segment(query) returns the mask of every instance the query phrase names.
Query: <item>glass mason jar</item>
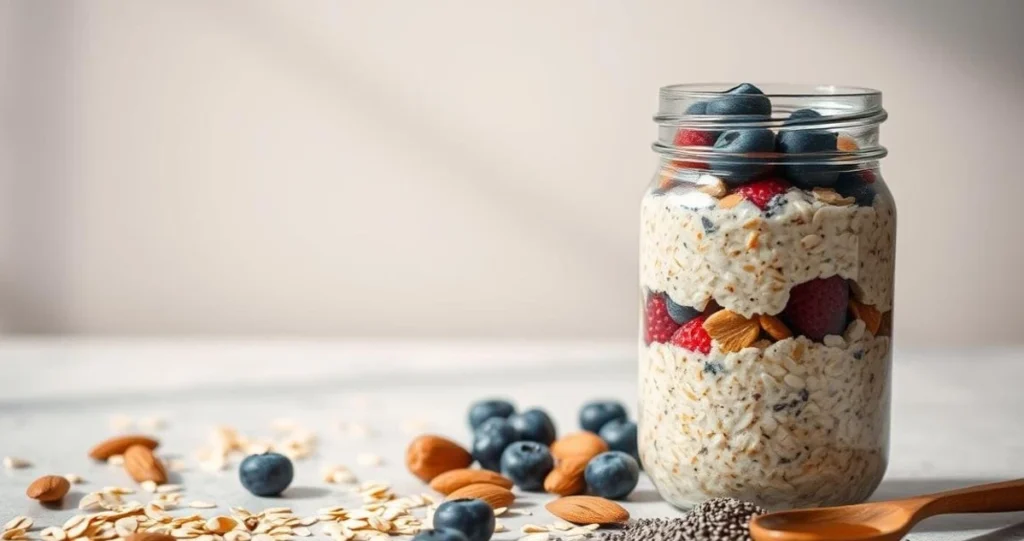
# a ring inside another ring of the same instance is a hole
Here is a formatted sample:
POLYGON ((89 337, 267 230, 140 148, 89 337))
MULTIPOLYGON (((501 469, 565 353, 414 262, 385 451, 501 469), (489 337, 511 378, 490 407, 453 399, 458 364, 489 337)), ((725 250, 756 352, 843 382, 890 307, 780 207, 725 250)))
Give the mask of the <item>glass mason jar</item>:
POLYGON ((639 452, 645 469, 666 501, 687 508, 713 497, 734 497, 772 508, 849 504, 867 499, 880 482, 887 465, 896 208, 877 167, 886 150, 878 144, 878 127, 886 118, 879 91, 858 88, 712 84, 671 86, 661 89, 656 174, 642 201, 640 256, 641 306, 639 452))

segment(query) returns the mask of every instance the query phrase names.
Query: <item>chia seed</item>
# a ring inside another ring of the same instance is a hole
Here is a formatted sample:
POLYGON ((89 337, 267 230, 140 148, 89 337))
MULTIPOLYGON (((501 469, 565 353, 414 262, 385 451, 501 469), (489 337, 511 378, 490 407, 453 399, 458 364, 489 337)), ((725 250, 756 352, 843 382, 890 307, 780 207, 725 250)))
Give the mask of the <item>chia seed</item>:
POLYGON ((748 525, 752 517, 768 512, 755 504, 730 498, 715 498, 698 505, 682 518, 669 518, 637 519, 621 530, 609 533, 600 539, 604 541, 751 541, 748 525))

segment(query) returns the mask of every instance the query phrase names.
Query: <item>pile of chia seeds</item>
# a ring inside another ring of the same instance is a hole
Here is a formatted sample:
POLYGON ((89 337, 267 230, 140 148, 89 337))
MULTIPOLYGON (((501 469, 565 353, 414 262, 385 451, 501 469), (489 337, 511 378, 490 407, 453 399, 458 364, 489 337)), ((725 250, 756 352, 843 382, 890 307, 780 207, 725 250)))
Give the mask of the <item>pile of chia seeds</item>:
POLYGON ((682 518, 669 518, 639 519, 631 522, 624 529, 607 534, 601 541, 751 541, 748 525, 753 516, 765 514, 766 510, 754 504, 730 498, 715 498, 698 505, 682 518))

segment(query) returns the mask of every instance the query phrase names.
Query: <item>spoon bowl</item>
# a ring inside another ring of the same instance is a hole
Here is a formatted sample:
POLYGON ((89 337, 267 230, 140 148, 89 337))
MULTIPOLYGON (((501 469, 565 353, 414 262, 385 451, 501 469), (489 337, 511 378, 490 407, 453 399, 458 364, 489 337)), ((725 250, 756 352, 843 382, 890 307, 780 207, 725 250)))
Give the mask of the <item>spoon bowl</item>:
POLYGON ((931 516, 948 513, 976 513, 1017 511, 1024 510, 1024 479, 971 487, 941 493, 905 499, 827 508, 794 510, 772 513, 756 517, 750 523, 750 533, 755 541, 899 541, 920 521, 931 516))

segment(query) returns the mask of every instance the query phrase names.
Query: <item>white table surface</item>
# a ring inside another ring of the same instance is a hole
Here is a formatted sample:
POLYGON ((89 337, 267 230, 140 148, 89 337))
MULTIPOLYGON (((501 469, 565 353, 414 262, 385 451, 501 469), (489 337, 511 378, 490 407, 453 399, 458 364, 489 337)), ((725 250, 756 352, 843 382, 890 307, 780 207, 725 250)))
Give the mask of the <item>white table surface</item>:
MULTIPOLYGON (((227 512, 227 506, 240 505, 255 510, 286 504, 304 516, 323 506, 357 502, 345 489, 319 481, 325 464, 346 464, 363 480, 388 481, 403 495, 428 491, 406 471, 401 459, 410 436, 402 428, 410 422, 423 422, 433 431, 469 443, 465 409, 472 400, 495 395, 512 397, 520 406, 540 405, 552 412, 561 433, 576 429, 575 413, 581 402, 594 397, 616 397, 632 405, 636 397, 635 345, 618 343, 383 343, 286 341, 8 340, 0 344, 0 454, 31 459, 33 468, 0 471, 0 521, 24 514, 34 518, 38 528, 63 523, 83 494, 108 485, 132 485, 121 469, 91 462, 85 454, 92 444, 114 433, 109 424, 113 415, 163 417, 168 426, 156 432, 163 453, 183 458, 192 466, 177 479, 185 486, 185 500, 211 500, 222 507, 201 512, 208 516, 227 512), (210 473, 197 468, 193 452, 207 440, 210 429, 216 424, 232 425, 247 434, 271 436, 271 421, 287 417, 316 432, 320 440, 317 456, 297 463, 297 478, 284 498, 268 500, 251 497, 238 485, 234 472, 210 473), (45 473, 83 475, 89 483, 75 486, 61 509, 46 509, 23 496, 28 482, 45 473), (370 425, 377 434, 368 438, 351 438, 338 428, 345 421, 370 425), (382 467, 358 466, 356 455, 373 452, 386 460, 382 467)), ((960 486, 1024 476, 1024 349, 896 351, 890 467, 876 498, 906 496, 960 486)), ((998 515, 962 515, 931 519, 907 536, 914 541, 949 540, 1002 541, 1024 539, 1024 512, 998 515)), ((495 539, 517 539, 522 523, 548 524, 555 520, 543 510, 544 495, 526 495, 516 504, 534 515, 504 519, 513 532, 495 535, 495 539)), ((675 515, 680 513, 661 502, 645 478, 627 505, 634 517, 675 515)))

